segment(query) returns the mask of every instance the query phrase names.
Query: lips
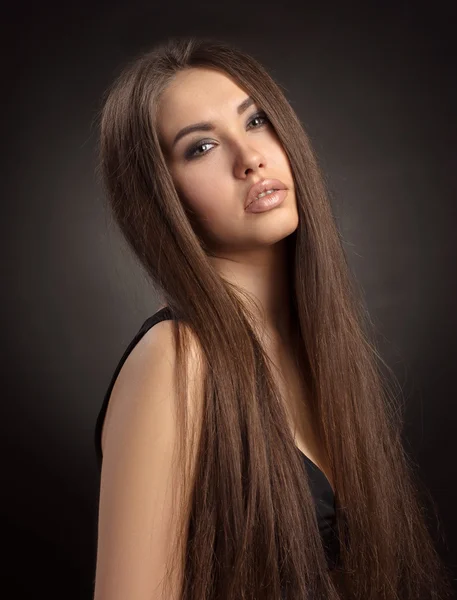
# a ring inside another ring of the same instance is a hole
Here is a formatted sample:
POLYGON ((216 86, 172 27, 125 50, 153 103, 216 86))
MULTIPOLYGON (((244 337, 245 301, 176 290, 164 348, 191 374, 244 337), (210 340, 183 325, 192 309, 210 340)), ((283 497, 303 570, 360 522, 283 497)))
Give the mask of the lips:
POLYGON ((275 179, 264 179, 251 186, 246 197, 245 204, 244 208, 246 209, 257 197, 261 193, 273 189, 287 189, 287 187, 284 183, 279 180, 275 179))

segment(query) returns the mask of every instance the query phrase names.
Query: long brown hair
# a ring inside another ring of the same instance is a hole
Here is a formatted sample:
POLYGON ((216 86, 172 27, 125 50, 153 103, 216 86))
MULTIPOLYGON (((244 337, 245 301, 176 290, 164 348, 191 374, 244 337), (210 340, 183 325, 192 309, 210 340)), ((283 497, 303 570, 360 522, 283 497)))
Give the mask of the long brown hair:
POLYGON ((109 203, 121 231, 172 312, 177 355, 178 410, 180 431, 179 465, 188 494, 179 509, 183 516, 175 563, 183 565, 182 596, 183 600, 276 599, 286 592, 288 600, 354 598, 367 600, 447 598, 451 588, 427 527, 420 492, 431 500, 401 442, 402 414, 401 389, 376 348, 374 328, 348 266, 318 163, 302 124, 281 89, 255 57, 219 40, 193 37, 170 38, 128 63, 107 92, 100 117, 100 172, 109 203), (335 488, 344 588, 338 589, 329 573, 308 482, 265 351, 254 329, 254 314, 243 291, 221 277, 208 259, 210 250, 193 225, 191 211, 178 197, 156 131, 156 111, 162 92, 179 70, 194 67, 213 68, 225 73, 250 95, 266 114, 287 153, 292 170, 299 215, 298 229, 287 239, 290 255, 292 309, 300 342, 299 361, 309 389, 316 430, 325 447, 335 488), (189 344, 188 331, 195 333, 205 361, 204 413, 197 436, 189 434, 185 357, 189 344), (189 463, 191 439, 198 446, 198 458, 193 471, 189 463))

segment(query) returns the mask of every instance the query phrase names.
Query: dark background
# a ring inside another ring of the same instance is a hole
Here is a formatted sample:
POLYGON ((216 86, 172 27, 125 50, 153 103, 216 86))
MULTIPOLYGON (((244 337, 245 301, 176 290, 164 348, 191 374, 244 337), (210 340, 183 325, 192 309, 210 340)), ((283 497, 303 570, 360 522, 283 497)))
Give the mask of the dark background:
POLYGON ((3 12, 3 116, 1 197, 4 268, 2 301, 2 371, 4 416, 1 420, 2 492, 3 586, 8 598, 91 599, 94 581, 99 480, 93 442, 95 419, 115 364, 144 319, 158 308, 156 294, 114 227, 95 176, 96 119, 102 94, 126 60, 172 34, 204 34, 234 42, 258 58, 282 86, 311 137, 324 170, 351 267, 364 290, 370 314, 377 327, 383 357, 395 371, 407 399, 404 441, 435 501, 446 541, 436 541, 441 555, 457 576, 456 391, 456 137, 455 20, 451 4, 381 3, 279 3, 201 2, 188 4, 140 2, 80 3, 74 4, 19 4, 3 12))

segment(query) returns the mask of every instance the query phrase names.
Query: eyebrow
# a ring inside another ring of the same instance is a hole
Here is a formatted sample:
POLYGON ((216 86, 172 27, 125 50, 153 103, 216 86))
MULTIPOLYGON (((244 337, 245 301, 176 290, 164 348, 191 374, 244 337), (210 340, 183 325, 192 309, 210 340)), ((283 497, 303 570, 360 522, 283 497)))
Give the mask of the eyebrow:
MULTIPOLYGON (((202 122, 190 125, 183 128, 177 133, 172 144, 173 148, 179 140, 186 135, 196 131, 211 131, 215 129, 215 125, 210 122, 202 122)), ((238 115, 240 115, 248 109, 252 105, 255 103, 254 99, 248 96, 237 108, 238 115)))

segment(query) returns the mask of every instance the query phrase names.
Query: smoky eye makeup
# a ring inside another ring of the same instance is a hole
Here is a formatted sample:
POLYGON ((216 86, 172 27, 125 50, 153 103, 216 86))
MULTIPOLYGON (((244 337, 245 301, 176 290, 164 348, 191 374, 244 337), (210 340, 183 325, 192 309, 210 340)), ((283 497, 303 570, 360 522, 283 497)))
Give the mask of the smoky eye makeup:
MULTIPOLYGON (((217 145, 211 140, 207 139, 203 139, 191 144, 186 150, 184 154, 184 160, 189 161, 196 159, 209 153, 212 149, 202 152, 197 152, 201 147, 206 146, 217 145)), ((260 110, 261 111, 256 111, 253 115, 248 118, 247 125, 248 125, 257 119, 261 119, 263 120, 260 125, 249 128, 259 129, 265 125, 269 124, 269 119, 264 111, 260 110)))
POLYGON ((214 143, 209 140, 203 140, 196 143, 198 144, 191 145, 191 147, 185 152, 184 157, 187 160, 191 160, 199 156, 203 156, 207 152, 199 153, 197 152, 200 148, 209 145, 213 144, 214 146, 214 143))

